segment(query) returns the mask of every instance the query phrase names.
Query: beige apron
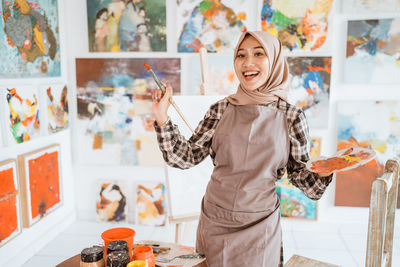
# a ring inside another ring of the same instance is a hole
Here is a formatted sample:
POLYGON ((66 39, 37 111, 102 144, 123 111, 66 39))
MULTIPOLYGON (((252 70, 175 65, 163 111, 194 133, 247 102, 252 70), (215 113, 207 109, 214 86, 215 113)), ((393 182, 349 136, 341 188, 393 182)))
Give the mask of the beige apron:
POLYGON ((279 265, 280 259, 281 237, 279 199, 275 190, 275 183, 277 179, 277 170, 286 166, 289 154, 289 140, 286 113, 276 107, 257 105, 236 106, 229 104, 217 126, 212 142, 212 148, 216 154, 214 161, 215 166, 203 200, 197 235, 196 247, 198 251, 205 254, 209 267, 226 267, 245 266, 260 267, 264 266, 275 267, 279 265))

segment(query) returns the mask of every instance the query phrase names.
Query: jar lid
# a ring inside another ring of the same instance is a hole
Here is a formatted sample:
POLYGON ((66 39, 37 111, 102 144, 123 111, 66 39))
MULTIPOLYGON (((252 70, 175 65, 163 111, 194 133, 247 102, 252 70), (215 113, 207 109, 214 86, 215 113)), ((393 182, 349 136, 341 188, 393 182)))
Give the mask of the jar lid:
POLYGON ((120 251, 113 251, 109 253, 107 253, 107 266, 120 267, 125 267, 130 261, 129 253, 127 251, 123 250, 118 250, 120 251))
POLYGON ((122 240, 111 241, 107 246, 107 253, 109 253, 113 251, 123 250, 125 251, 129 251, 128 244, 126 241, 122 240))
POLYGON ((103 248, 99 246, 95 246, 87 248, 86 248, 81 251, 81 261, 84 262, 96 262, 102 259, 103 257, 103 248))

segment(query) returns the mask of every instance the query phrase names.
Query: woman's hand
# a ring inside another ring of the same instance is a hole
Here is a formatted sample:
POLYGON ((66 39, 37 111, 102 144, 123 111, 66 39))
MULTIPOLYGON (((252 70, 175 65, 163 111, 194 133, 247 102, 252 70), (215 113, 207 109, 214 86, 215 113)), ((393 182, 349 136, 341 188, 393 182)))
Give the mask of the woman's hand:
POLYGON ((318 173, 319 177, 320 178, 324 178, 329 176, 333 173, 318 173))
POLYGON ((167 112, 170 105, 169 98, 172 96, 173 92, 172 88, 164 83, 162 84, 166 87, 166 92, 164 95, 160 89, 157 90, 152 92, 152 100, 153 98, 152 107, 152 112, 158 125, 163 126, 166 122, 168 120, 168 116, 167 112))

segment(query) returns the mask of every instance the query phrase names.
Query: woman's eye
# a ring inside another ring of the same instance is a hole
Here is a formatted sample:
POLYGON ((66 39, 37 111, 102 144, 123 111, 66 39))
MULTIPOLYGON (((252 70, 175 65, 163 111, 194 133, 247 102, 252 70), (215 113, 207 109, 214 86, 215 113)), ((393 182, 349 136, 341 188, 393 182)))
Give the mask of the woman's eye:
POLYGON ((243 58, 246 57, 242 54, 239 54, 238 53, 237 58, 243 58))
POLYGON ((264 54, 260 52, 256 52, 255 55, 256 56, 263 56, 264 54))

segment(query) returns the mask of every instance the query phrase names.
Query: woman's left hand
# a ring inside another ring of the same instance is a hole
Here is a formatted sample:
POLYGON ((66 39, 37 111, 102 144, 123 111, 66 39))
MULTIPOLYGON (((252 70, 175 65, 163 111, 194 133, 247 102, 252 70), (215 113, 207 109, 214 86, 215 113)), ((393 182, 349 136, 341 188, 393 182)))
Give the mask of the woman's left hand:
POLYGON ((325 178, 333 174, 331 173, 318 173, 319 178, 325 178))

